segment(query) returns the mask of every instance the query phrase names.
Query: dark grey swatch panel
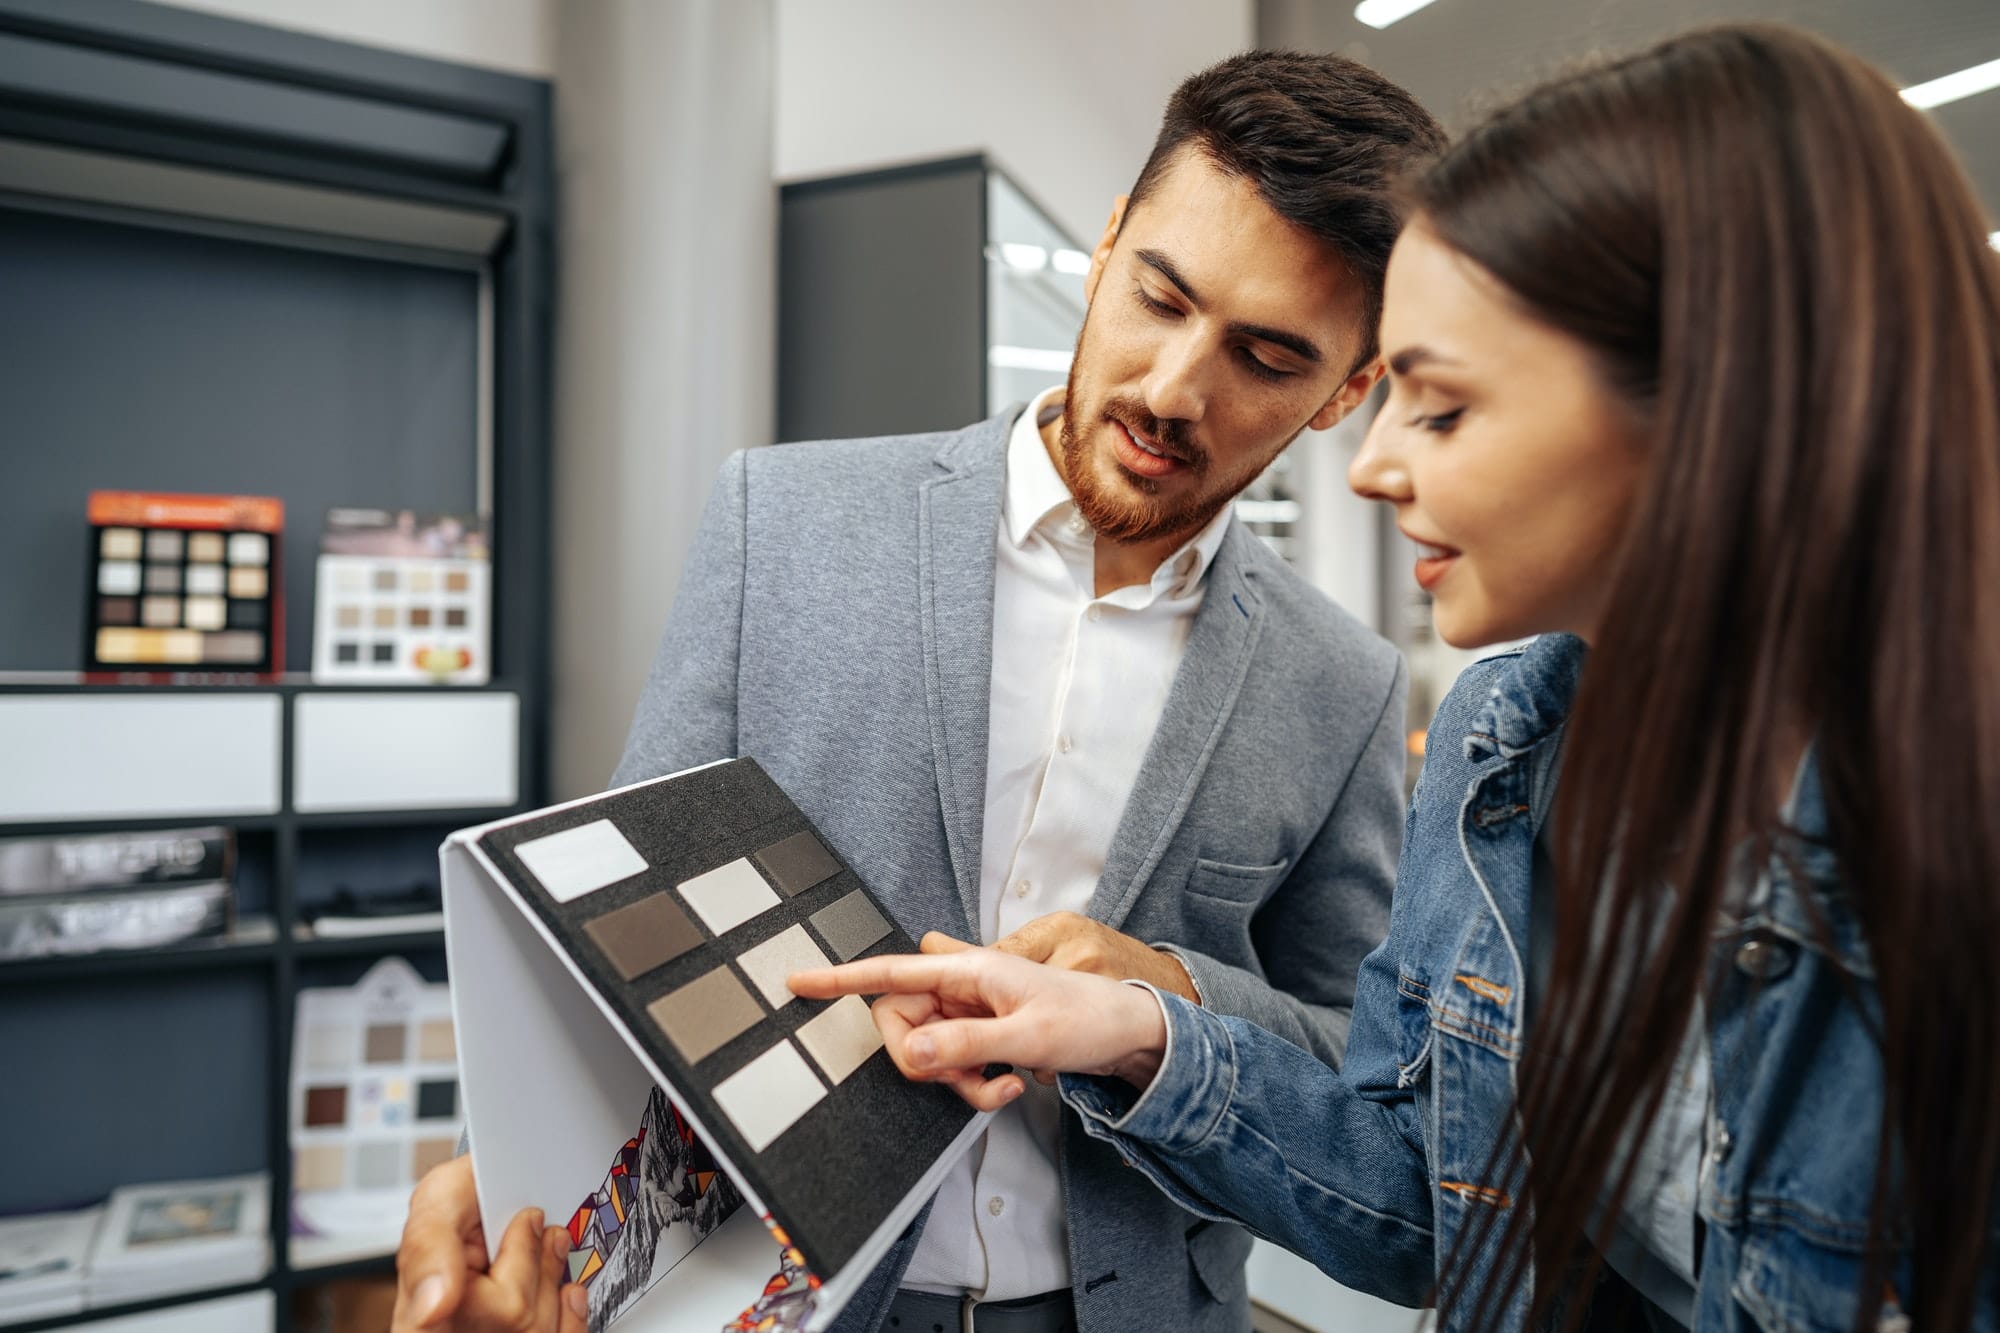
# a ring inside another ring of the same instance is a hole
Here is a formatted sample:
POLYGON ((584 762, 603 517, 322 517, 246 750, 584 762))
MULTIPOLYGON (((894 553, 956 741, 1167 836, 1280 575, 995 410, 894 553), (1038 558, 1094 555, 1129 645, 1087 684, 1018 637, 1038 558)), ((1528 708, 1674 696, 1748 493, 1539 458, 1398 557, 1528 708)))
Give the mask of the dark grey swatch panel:
MULTIPOLYGON (((713 1098, 711 1089, 826 1009, 829 1002, 795 999, 690 1065, 648 1016, 647 1006, 866 887, 850 868, 838 872, 744 924, 627 982, 590 941, 585 924, 812 827, 804 815, 755 761, 744 758, 494 829, 479 841, 670 1080, 669 1094, 709 1130, 711 1147, 728 1173, 761 1199, 823 1279, 839 1271, 965 1127, 973 1114, 957 1096, 941 1086, 909 1083, 879 1050, 761 1152, 754 1152, 713 1098), (555 902, 513 852, 521 843, 608 818, 650 867, 642 873, 565 903, 555 902)), ((910 935, 891 924, 876 943, 858 955, 916 952, 910 935)))
POLYGON ((90 549, 84 508, 91 489, 273 495, 286 502, 282 565, 287 670, 309 667, 314 566, 325 510, 340 506, 388 506, 467 513, 477 504, 477 278, 473 273, 0 209, 0 494, 0 671, 80 668, 90 549))

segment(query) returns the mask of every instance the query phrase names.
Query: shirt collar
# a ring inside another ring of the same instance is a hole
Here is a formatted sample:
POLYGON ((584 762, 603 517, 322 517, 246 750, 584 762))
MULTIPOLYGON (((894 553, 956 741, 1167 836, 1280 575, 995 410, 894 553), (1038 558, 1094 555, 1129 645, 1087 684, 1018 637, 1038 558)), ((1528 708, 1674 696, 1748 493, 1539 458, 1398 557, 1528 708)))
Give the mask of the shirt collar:
POLYGON ((1024 547, 1039 526, 1053 515, 1058 522, 1067 522, 1075 512, 1074 500, 1048 454, 1037 423, 1044 410, 1061 402, 1064 389, 1056 385, 1036 397, 1018 417, 1010 434, 1007 453, 1003 521, 1009 539, 1017 548, 1024 547))
MULTIPOLYGON (((1064 386, 1054 386, 1037 396, 1016 419, 1009 437, 1002 521, 1009 542, 1022 549, 1039 530, 1051 539, 1087 543, 1093 538, 1077 514, 1073 497, 1050 457, 1037 423, 1046 410, 1061 406, 1064 386)), ((1226 504, 1197 534, 1162 562, 1152 579, 1153 586, 1190 590, 1204 578, 1223 541, 1234 507, 1226 504)))

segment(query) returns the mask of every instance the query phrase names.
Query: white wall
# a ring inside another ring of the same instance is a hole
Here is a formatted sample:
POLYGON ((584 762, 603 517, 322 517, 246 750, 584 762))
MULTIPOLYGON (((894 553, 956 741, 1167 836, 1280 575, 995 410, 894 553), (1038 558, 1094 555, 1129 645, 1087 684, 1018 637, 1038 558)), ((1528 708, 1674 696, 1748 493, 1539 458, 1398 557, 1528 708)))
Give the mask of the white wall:
POLYGON ((1093 242, 1103 228, 1113 197, 1130 186, 1150 147, 1167 94, 1188 73, 1252 44, 1255 6, 1248 0, 777 0, 776 163, 781 180, 986 148, 1080 241, 1093 242))
POLYGON ((561 206, 556 354, 553 794, 559 798, 600 791, 611 776, 679 580, 684 556, 720 461, 733 450, 771 443, 775 428, 776 193, 771 180, 772 26, 769 0, 589 0, 563 6, 558 45, 558 170, 561 206))
POLYGON ((562 0, 160 0, 187 8, 436 59, 476 65, 538 77, 548 77, 555 70, 554 14, 562 0))

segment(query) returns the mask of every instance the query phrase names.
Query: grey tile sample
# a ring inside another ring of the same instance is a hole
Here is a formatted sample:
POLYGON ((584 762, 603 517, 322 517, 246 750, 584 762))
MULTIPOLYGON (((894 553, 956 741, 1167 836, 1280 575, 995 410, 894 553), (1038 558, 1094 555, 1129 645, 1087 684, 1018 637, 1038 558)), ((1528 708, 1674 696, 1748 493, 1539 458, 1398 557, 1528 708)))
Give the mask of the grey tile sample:
POLYGON ((840 871, 841 865, 812 832, 808 830, 797 833, 755 853, 753 859, 787 897, 795 896, 818 885, 840 871))
POLYGON ((891 927, 864 893, 857 890, 812 914, 809 921, 840 962, 850 961, 889 934, 891 927))

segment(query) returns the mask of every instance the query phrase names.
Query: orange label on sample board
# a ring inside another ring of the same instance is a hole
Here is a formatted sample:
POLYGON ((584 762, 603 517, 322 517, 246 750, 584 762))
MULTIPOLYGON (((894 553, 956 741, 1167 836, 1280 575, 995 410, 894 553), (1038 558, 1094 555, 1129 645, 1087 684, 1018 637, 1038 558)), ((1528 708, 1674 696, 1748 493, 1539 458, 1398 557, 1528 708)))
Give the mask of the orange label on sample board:
POLYGON ((124 525, 254 531, 276 533, 283 530, 283 502, 274 497, 216 496, 113 491, 96 491, 89 494, 88 521, 95 526, 124 525))

